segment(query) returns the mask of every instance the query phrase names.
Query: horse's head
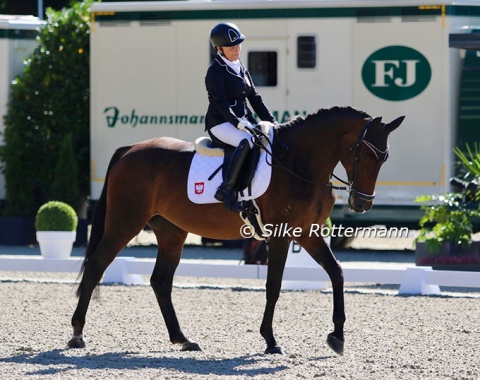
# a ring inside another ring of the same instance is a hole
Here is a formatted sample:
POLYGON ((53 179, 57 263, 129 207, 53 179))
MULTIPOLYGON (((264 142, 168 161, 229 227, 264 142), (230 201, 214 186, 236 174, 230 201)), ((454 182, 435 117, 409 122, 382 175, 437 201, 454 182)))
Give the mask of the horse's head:
POLYGON ((347 172, 350 189, 348 203, 350 208, 357 213, 362 213, 371 209, 375 195, 375 185, 381 165, 387 160, 389 154, 388 135, 400 125, 404 119, 404 115, 387 124, 381 122, 381 117, 370 120, 366 123, 360 135, 349 134, 344 140, 345 146, 349 153, 341 161, 347 172))

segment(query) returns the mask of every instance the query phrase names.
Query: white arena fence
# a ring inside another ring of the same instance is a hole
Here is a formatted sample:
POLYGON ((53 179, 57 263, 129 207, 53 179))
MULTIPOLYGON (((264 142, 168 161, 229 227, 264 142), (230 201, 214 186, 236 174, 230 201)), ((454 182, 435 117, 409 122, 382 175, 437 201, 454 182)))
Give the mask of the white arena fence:
MULTIPOLYGON (((403 269, 363 268, 344 268, 344 277, 346 283, 367 283, 400 285, 398 294, 407 295, 436 295, 441 294, 440 286, 480 288, 480 272, 450 271, 440 271, 434 270, 430 267, 408 267, 403 269)), ((175 276, 222 278, 255 279, 266 279, 267 273, 267 267, 263 265, 248 265, 189 262, 185 260, 180 262, 175 276)), ((83 259, 79 257, 71 257, 67 259, 45 259, 41 256, 11 255, 0 255, 0 271, 71 272, 79 272, 83 259)), ((145 259, 130 257, 117 257, 107 269, 102 280, 103 284, 112 283, 135 285, 143 284, 142 275, 150 275, 154 269, 155 259, 145 259)), ((287 265, 283 276, 284 284, 289 284, 288 289, 295 289, 291 284, 299 283, 298 290, 304 289, 302 284, 308 283, 317 285, 317 289, 326 287, 326 283, 330 281, 325 271, 319 267, 307 267, 287 265)))

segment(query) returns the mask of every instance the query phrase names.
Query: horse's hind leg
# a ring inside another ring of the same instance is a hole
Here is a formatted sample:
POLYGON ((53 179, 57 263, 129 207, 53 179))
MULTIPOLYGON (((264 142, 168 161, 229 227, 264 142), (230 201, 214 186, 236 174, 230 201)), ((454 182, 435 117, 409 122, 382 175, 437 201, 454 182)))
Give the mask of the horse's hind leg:
POLYGON ((67 344, 69 348, 85 348, 85 343, 83 337, 83 330, 85 323, 87 310, 94 290, 100 281, 104 272, 108 266, 123 247, 116 246, 107 240, 102 238, 99 244, 95 250, 95 254, 88 258, 85 262, 82 279, 77 293, 79 298, 77 306, 72 317, 73 336, 67 344))
POLYGON ((171 298, 173 280, 175 271, 179 263, 184 243, 187 236, 187 232, 177 227, 162 217, 156 216, 148 223, 156 236, 158 244, 158 251, 156 263, 151 277, 150 282, 156 297, 168 331, 171 342, 175 344, 181 344, 184 351, 201 351, 202 349, 199 344, 186 338, 181 330, 171 298))
POLYGON ((87 255, 83 270, 83 275, 77 293, 79 297, 77 306, 72 317, 73 336, 67 344, 69 348, 85 348, 85 343, 83 337, 83 329, 85 324, 88 307, 94 290, 100 281, 106 269, 128 242, 139 233, 145 224, 138 223, 137 228, 132 225, 128 228, 118 228, 114 231, 106 231, 101 238, 96 247, 87 247, 87 255), (92 248, 92 252, 88 252, 92 248))

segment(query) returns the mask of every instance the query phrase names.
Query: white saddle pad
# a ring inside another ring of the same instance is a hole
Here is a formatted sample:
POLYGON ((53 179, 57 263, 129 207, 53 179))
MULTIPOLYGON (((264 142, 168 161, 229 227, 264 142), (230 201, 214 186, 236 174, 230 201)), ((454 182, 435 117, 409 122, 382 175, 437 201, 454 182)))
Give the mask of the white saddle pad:
MULTIPOLYGON (((195 153, 190 167, 187 184, 187 193, 190 201, 197 204, 218 203, 214 196, 215 192, 222 182, 222 169, 219 170, 211 180, 208 179, 223 163, 224 156, 207 156, 199 153, 195 153)), ((267 190, 271 177, 271 157, 262 149, 251 186, 251 194, 248 193, 248 189, 243 190, 243 194, 239 192, 238 201, 255 199, 261 196, 267 190)), ((272 141, 273 137, 273 129, 269 133, 269 140, 272 141)))

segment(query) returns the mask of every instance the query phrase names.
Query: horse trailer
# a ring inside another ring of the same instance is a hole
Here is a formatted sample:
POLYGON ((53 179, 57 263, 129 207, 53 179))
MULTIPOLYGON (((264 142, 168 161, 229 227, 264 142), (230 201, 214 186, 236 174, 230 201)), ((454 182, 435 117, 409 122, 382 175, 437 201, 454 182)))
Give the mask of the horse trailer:
MULTIPOLYGON (((339 191, 332 219, 337 223, 360 225, 379 223, 387 225, 415 225, 420 215, 419 206, 413 199, 422 194, 440 194, 450 190, 449 178, 455 174, 455 156, 452 148, 480 140, 480 55, 479 51, 480 5, 478 1, 389 0, 379 1, 313 0, 297 1, 275 0, 192 0, 186 1, 105 2, 92 4, 91 49, 91 194, 94 201, 100 196, 109 160, 116 148, 153 137, 168 136, 191 141, 204 134, 204 117, 207 107, 207 96, 204 83, 205 73, 214 53, 208 37, 213 26, 222 21, 235 22, 246 36, 240 57, 251 73, 257 88, 279 122, 286 122, 296 115, 303 115, 334 106, 352 106, 375 116, 383 116, 386 122, 405 114, 404 126, 391 136, 391 154, 377 181, 375 207, 363 216, 346 212, 347 193, 339 191), (448 40, 456 41, 451 47, 448 40)), ((345 178, 344 170, 338 167, 335 174, 345 178)))
MULTIPOLYGON (((25 68, 24 61, 34 50, 38 46, 38 42, 36 38, 38 34, 37 30, 46 23, 40 20, 36 17, 31 16, 13 15, 0 15, 0 146, 4 144, 2 133, 4 132, 3 116, 7 113, 7 107, 10 91, 10 85, 13 80, 22 73, 25 68)), ((5 199, 5 182, 3 174, 0 171, 0 202, 5 199)))

